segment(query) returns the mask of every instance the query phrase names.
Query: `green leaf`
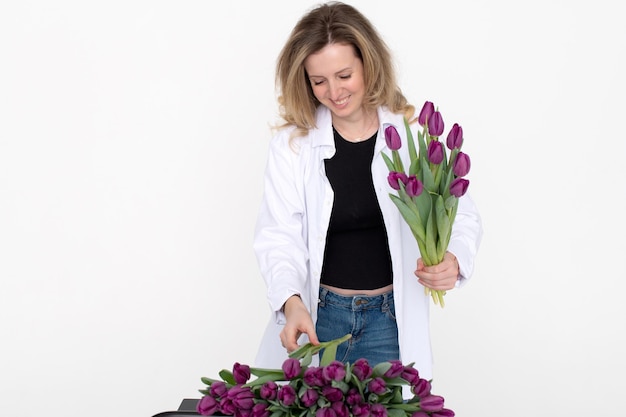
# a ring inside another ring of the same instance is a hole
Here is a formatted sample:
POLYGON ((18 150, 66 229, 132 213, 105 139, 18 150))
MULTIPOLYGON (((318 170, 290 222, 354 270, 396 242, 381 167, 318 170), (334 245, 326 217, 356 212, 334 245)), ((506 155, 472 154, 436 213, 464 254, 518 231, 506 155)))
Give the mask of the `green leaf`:
POLYGON ((392 152, 393 162, 397 172, 404 172, 404 167, 401 159, 397 150, 393 150, 392 152))
POLYGON ((259 377, 267 375, 278 374, 283 374, 283 371, 278 369, 266 368, 257 368, 251 367, 250 370, 251 374, 256 376, 259 377))
POLYGON ((421 173, 422 175, 422 181, 425 189, 430 192, 436 192, 437 188, 435 183, 435 179, 429 167, 429 163, 427 161, 425 157, 422 157, 420 163, 422 167, 421 173))
POLYGON ((458 203, 458 198, 453 195, 449 195, 445 200, 444 204, 446 209, 449 210, 454 208, 458 203))
POLYGON ((385 374, 391 367, 392 366, 390 362, 381 362, 374 366, 373 371, 373 376, 381 376, 385 374))
POLYGON ((397 171, 395 166, 391 159, 384 153, 381 153, 382 156, 386 164, 389 171, 397 171))
POLYGON ((410 159, 412 162, 418 160, 413 136, 410 127, 408 120, 404 117, 404 122, 406 131, 409 154, 410 159))
POLYGON ((308 367, 312 362, 313 353, 312 350, 309 350, 301 360, 300 362, 302 367, 308 367))
POLYGON ((286 381, 284 374, 278 375, 280 374, 267 374, 245 384, 244 386, 251 387, 253 387, 261 385, 269 381, 286 381))
POLYGON ((436 259, 437 253, 436 245, 437 235, 436 222, 435 218, 435 213, 434 209, 432 209, 427 221, 426 234, 425 245, 428 256, 428 265, 433 265, 438 264, 441 260, 436 259))
POLYGON ((219 376, 221 377, 223 381, 232 385, 236 385, 236 382, 232 373, 232 372, 225 369, 223 369, 223 370, 219 372, 219 376))
POLYGON ((399 210, 402 216, 418 240, 425 240, 426 237, 424 229, 420 220, 417 216, 413 210, 412 210, 397 196, 390 194, 391 199, 399 210))
POLYGON ((320 360, 320 366, 327 366, 336 358, 337 346, 338 345, 333 345, 326 348, 325 349, 320 360))
POLYGON ((304 357, 307 353, 308 352, 316 346, 309 342, 300 347, 289 354, 289 357, 292 358, 300 359, 304 357))
POLYGON ((205 377, 201 377, 201 381, 205 384, 210 386, 212 383, 217 382, 218 382, 218 380, 210 378, 205 377))
POLYGON ((437 227, 438 231, 437 254, 438 259, 442 260, 448 245, 451 228, 451 224, 446 210, 444 204, 443 198, 440 194, 436 199, 435 204, 435 211, 437 227))
POLYGON ((418 133, 418 139, 419 153, 420 157, 424 157, 427 153, 426 140, 425 142, 426 127, 424 127, 422 131, 418 133))
POLYGON ((387 416, 390 417, 407 417, 407 413, 404 411, 400 409, 396 408, 388 408, 387 411, 387 416))

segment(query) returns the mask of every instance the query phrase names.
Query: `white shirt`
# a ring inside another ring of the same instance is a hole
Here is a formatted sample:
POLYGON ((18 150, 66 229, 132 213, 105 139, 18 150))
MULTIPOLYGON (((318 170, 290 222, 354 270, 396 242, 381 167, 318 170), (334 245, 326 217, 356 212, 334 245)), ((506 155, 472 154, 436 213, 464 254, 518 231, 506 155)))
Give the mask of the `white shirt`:
MULTIPOLYGON (((267 286, 267 296, 272 314, 259 348, 255 366, 279 369, 288 355, 280 343, 279 334, 285 322, 281 307, 290 295, 299 294, 310 312, 315 324, 321 272, 327 233, 333 202, 333 191, 325 173, 324 161, 335 154, 331 113, 326 107, 320 106, 316 114, 316 128, 309 131, 307 136, 289 139, 292 128, 281 129, 271 141, 264 181, 264 196, 258 217, 254 245, 261 272, 267 286)), ((380 153, 392 154, 386 145, 382 125, 393 124, 402 138, 404 165, 409 166, 403 115, 390 113, 386 108, 378 108, 380 128, 376 140, 372 168, 374 186, 384 219, 392 262, 395 309, 399 336, 400 358, 404 364, 414 362, 422 378, 432 378, 432 356, 429 332, 429 299, 414 273, 419 252, 416 241, 388 194, 396 192, 388 185, 387 177, 389 172, 380 153)), ((468 194, 460 198, 448 250, 456 256, 460 269, 459 286, 472 275, 475 257, 482 235, 481 218, 468 194)), ((307 343, 306 334, 298 343, 307 343)))

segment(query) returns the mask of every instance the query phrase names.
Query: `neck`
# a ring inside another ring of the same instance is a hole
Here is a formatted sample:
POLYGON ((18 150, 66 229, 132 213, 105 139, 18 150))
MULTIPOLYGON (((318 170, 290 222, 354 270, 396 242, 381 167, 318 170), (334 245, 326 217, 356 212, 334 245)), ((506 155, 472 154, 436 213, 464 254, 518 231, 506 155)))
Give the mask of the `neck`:
POLYGON ((378 119, 376 111, 363 111, 362 116, 358 120, 350 121, 343 119, 333 119, 333 126, 343 138, 351 142, 359 142, 370 138, 378 128, 378 119))

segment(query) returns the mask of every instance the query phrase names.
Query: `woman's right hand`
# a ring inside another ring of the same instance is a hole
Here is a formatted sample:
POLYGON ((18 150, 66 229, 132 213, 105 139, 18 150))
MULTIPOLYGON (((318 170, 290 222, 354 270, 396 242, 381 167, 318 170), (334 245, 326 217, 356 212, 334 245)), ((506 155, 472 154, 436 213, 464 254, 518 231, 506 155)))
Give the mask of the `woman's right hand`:
POLYGON ((299 296, 295 295, 285 301, 284 311, 286 322, 280 334, 280 339, 282 344, 286 349, 289 354, 299 347, 297 341, 302 334, 307 334, 310 342, 317 346, 319 343, 313 322, 310 314, 299 296))

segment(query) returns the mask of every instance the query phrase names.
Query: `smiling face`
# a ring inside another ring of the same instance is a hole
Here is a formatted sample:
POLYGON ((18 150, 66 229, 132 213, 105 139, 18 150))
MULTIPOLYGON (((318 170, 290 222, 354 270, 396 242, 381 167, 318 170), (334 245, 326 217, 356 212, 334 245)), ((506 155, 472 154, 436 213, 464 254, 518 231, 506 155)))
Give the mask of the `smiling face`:
POLYGON ((342 119, 353 122, 363 117, 363 101, 365 89, 362 61, 356 54, 353 46, 345 44, 328 44, 319 51, 308 56, 304 63, 304 66, 310 81, 313 93, 319 102, 329 108, 333 116, 333 120, 342 119))

